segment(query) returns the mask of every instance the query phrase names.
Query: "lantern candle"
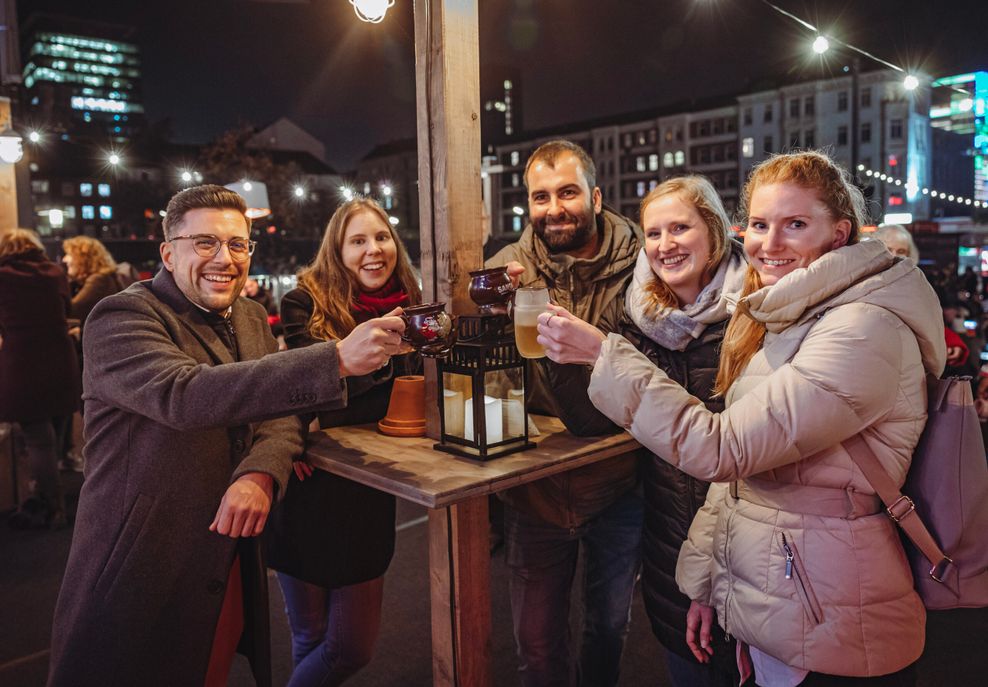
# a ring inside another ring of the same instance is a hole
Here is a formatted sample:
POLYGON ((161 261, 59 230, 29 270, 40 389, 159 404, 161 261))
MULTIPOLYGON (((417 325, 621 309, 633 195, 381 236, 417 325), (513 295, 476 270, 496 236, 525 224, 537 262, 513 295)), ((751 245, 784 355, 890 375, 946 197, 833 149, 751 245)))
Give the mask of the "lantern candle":
MULTIPOLYGON (((502 400, 484 395, 486 434, 486 443, 491 444, 501 442, 503 438, 502 400)), ((472 399, 464 401, 464 438, 473 439, 474 435, 472 399)))

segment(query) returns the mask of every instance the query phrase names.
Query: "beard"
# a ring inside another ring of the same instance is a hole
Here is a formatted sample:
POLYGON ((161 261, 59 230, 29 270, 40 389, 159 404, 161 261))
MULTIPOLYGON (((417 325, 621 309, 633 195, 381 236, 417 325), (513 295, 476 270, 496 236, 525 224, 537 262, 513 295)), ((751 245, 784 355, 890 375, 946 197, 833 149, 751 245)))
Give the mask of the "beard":
POLYGON ((550 253, 561 253, 579 249, 586 245, 596 234, 596 217, 591 206, 587 207, 585 211, 577 216, 564 211, 563 216, 554 218, 554 223, 567 224, 573 224, 572 228, 565 230, 547 230, 548 218, 544 216, 532 224, 535 233, 547 247, 550 253))

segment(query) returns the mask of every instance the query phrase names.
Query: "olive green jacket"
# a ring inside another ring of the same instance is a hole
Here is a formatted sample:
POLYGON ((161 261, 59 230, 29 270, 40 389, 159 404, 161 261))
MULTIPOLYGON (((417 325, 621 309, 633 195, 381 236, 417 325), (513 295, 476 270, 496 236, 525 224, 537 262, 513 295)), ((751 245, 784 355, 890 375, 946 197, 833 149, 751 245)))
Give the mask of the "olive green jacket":
MULTIPOLYGON (((624 312, 624 292, 631 278, 639 251, 644 243, 641 229, 632 221, 605 207, 596 220, 601 241, 598 253, 591 258, 577 258, 564 254, 551 254, 529 223, 517 242, 507 246, 486 262, 485 267, 498 267, 515 260, 525 267, 519 286, 547 286, 552 301, 607 333, 618 331, 624 312)), ((564 527, 575 527, 590 519, 637 483, 636 456, 632 454, 615 458, 509 490, 501 495, 506 503, 526 513, 564 527)), ((591 370, 589 366, 556 364, 546 358, 532 363, 529 369, 529 410, 559 417, 570 432, 582 437, 614 432, 618 428, 591 405, 587 393, 591 370)))

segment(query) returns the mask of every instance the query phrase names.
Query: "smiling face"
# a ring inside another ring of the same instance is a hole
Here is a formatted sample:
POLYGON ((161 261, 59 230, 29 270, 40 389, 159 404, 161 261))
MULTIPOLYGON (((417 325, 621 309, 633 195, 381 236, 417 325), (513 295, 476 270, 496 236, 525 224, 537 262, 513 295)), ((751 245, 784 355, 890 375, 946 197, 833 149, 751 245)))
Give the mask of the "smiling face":
POLYGON ((774 284, 784 276, 799 268, 806 267, 826 253, 847 244, 851 229, 851 221, 844 219, 835 221, 815 191, 792 183, 775 183, 756 186, 752 193, 748 213, 749 219, 745 234, 744 247, 751 264, 758 273, 764 286, 774 284))
POLYGON ((596 235, 595 215, 601 212, 602 204, 600 189, 589 187, 581 162, 574 154, 567 152, 557 157, 551 165, 543 159, 532 162, 527 175, 527 184, 529 191, 529 212, 534 231, 552 253, 578 251, 592 242, 596 235))
POLYGON ((642 214, 642 225, 645 235, 645 251, 653 272, 658 278, 667 284, 676 296, 681 306, 695 302, 700 292, 710 281, 709 267, 711 259, 712 245, 709 227, 692 204, 684 201, 674 192, 656 199, 647 205, 642 214))
MULTIPOLYGON (((247 279, 250 263, 250 257, 240 263, 233 259, 226 244, 222 245, 216 255, 209 257, 200 256, 194 251, 192 240, 175 240, 162 243, 159 250, 165 267, 171 272, 179 288, 188 299, 203 308, 216 312, 223 312, 233 304, 239 295, 247 279)), ((223 241, 235 238, 249 239, 247 221, 244 215, 233 209, 200 208, 187 211, 180 224, 172 228, 171 237, 199 235, 212 235, 223 241)))
POLYGON ((376 213, 369 211, 362 211, 352 217, 346 226, 341 247, 341 258, 344 265, 354 276, 363 291, 372 292, 381 289, 391 277, 397 263, 397 248, 391 230, 376 213))

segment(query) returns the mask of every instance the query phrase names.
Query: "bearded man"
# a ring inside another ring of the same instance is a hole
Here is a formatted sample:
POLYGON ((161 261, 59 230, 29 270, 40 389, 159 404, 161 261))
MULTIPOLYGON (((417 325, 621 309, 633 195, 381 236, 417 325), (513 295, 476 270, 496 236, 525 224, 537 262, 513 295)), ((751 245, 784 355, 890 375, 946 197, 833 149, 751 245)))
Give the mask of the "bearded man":
MULTIPOLYGON (((510 593, 520 675, 525 686, 571 684, 569 601, 580 546, 585 558, 583 642, 577 667, 580 684, 607 686, 617 683, 620 659, 628 629, 634 583, 640 564, 642 509, 635 454, 626 454, 503 492, 506 560, 511 572, 510 593)), ((579 145, 557 139, 540 146, 529 158, 525 172, 530 221, 519 239, 487 261, 486 267, 506 266, 516 286, 547 286, 552 301, 608 333, 617 330, 624 313, 624 294, 644 239, 637 224, 603 206, 593 161, 579 145)), ((559 417, 571 433, 584 436, 614 432, 617 428, 593 407, 587 396, 590 368, 582 365, 560 365, 545 358, 532 362, 530 409, 559 417)))

